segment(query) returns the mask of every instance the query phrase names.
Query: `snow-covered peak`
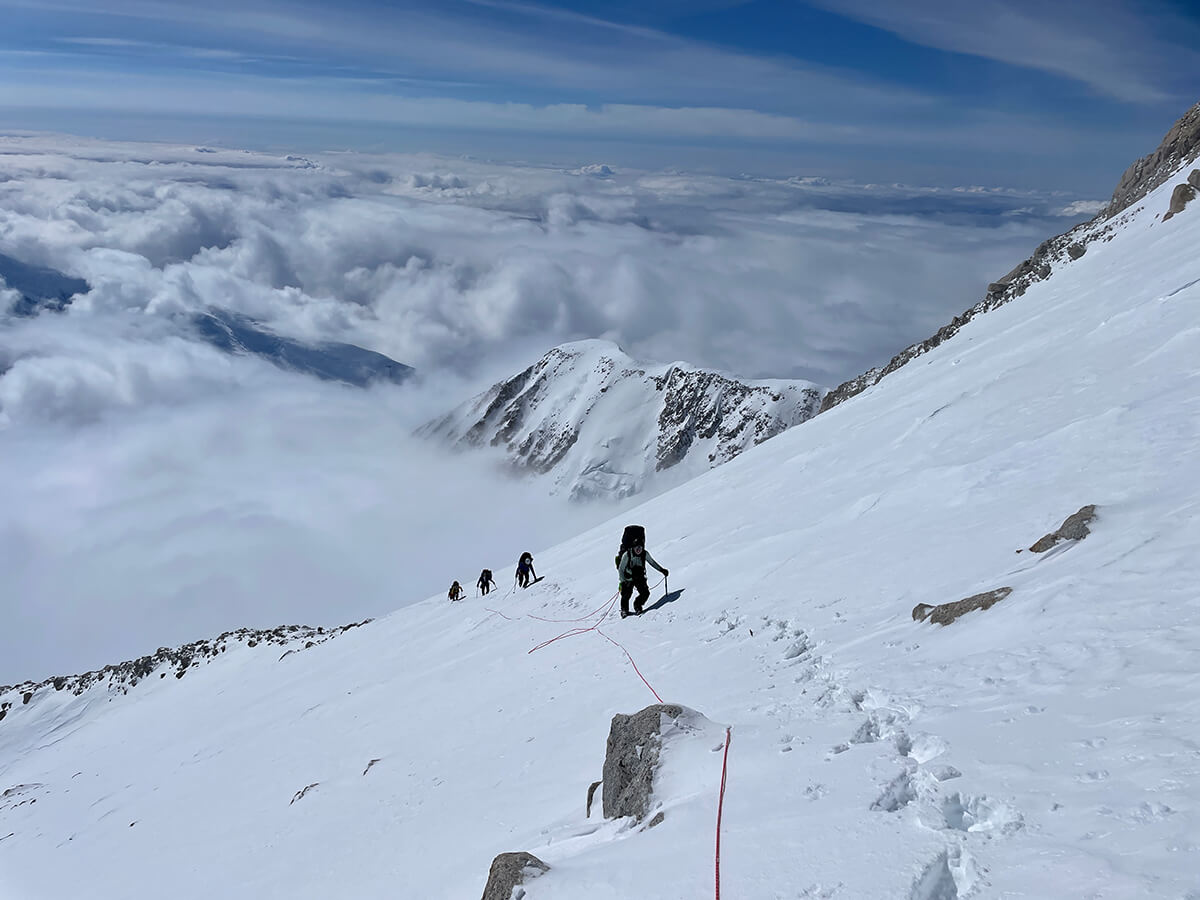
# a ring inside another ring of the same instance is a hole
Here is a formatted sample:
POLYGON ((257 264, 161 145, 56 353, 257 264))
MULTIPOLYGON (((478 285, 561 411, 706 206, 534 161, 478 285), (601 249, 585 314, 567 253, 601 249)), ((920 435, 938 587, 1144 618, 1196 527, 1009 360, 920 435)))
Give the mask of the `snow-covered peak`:
POLYGON ((747 449, 814 415, 824 390, 808 382, 779 380, 745 381, 683 363, 647 366, 635 362, 612 342, 585 339, 556 346, 533 365, 420 429, 423 435, 462 449, 487 445, 504 449, 506 464, 516 472, 549 476, 554 492, 566 493, 573 499, 616 498, 677 483, 728 460, 747 449))

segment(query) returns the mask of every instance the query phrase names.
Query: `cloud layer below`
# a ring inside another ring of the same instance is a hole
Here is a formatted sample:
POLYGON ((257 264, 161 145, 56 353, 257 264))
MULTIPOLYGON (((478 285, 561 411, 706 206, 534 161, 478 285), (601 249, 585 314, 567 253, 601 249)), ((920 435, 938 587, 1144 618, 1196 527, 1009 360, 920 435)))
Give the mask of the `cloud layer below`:
POLYGON ((611 513, 614 509, 567 510, 495 475, 489 461, 439 460, 409 438, 411 428, 566 340, 602 337, 647 361, 683 360, 748 376, 803 377, 828 385, 882 362, 977 300, 985 284, 1090 207, 1077 198, 985 189, 932 189, 639 172, 495 165, 467 159, 332 154, 304 157, 28 136, 0 138, 0 253, 87 279, 93 289, 63 314, 0 320, 0 561, 9 586, 0 609, 0 682, 95 666, 228 628, 296 621, 331 624, 378 614, 476 575, 611 513), (212 305, 244 314, 298 340, 345 340, 418 368, 420 382, 361 391, 281 371, 260 360, 229 356, 196 339, 191 316, 212 305))

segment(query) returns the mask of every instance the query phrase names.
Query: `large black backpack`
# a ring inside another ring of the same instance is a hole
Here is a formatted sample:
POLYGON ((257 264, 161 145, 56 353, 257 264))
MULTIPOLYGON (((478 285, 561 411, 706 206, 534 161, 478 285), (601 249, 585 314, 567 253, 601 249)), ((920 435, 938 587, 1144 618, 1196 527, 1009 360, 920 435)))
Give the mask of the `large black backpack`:
POLYGON ((640 546, 645 547, 645 530, 643 526, 639 525, 627 525, 624 529, 620 548, 615 558, 615 564, 619 571, 621 558, 625 551, 634 546, 640 546))

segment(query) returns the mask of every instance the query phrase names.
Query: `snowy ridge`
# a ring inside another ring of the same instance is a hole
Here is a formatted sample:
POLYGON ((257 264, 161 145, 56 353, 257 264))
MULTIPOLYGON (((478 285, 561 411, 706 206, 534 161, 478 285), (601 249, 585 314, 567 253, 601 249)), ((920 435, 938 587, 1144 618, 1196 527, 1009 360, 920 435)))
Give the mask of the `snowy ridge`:
POLYGON ((532 366, 423 427, 420 434, 462 448, 486 445, 504 448, 507 465, 516 472, 553 476, 553 491, 566 493, 573 499, 631 496, 651 485, 673 484, 730 460, 743 451, 814 415, 824 390, 808 382, 779 380, 744 381, 681 363, 652 367, 639 366, 611 342, 591 340, 565 344, 552 350, 532 366))
POLYGON ((0 252, 0 314, 9 313, 19 316, 33 316, 44 310, 59 312, 68 306, 75 295, 85 293, 90 290, 89 284, 83 279, 67 275, 51 268, 30 265, 0 252))
MULTIPOLYGON (((1167 134, 1156 151, 1136 161, 1124 173, 1109 202, 1092 219, 1040 244, 1032 255, 988 287, 986 297, 956 317, 930 337, 905 348, 882 367, 875 367, 837 386, 824 396, 821 411, 827 410, 877 383, 883 378, 952 337, 969 321, 1022 295, 1034 283, 1045 280, 1086 253, 1088 245, 1098 240, 1111 240, 1115 229, 1126 218, 1124 214, 1160 186, 1182 176, 1200 156, 1200 103, 1181 117, 1167 134)), ((1161 212, 1168 208, 1163 202, 1161 212)))
POLYGON ((201 338, 219 349, 232 354, 248 354, 267 360, 279 368, 364 388, 375 382, 403 383, 414 371, 411 367, 398 362, 383 354, 343 342, 324 341, 310 344, 275 334, 250 318, 225 310, 212 308, 191 317, 191 323, 201 338))
POLYGON ((255 629, 243 628, 223 633, 214 639, 202 639, 174 648, 159 648, 155 653, 74 676, 54 676, 39 682, 28 681, 15 685, 0 685, 0 721, 5 718, 9 710, 19 705, 24 706, 51 692, 66 691, 78 697, 93 687, 102 687, 110 692, 125 694, 152 675, 164 678, 169 674, 180 680, 191 669, 212 661, 232 647, 243 645, 252 649, 260 645, 286 647, 285 655, 299 649, 308 649, 354 628, 367 624, 370 619, 335 628, 316 627, 301 625, 278 626, 272 629, 255 629))

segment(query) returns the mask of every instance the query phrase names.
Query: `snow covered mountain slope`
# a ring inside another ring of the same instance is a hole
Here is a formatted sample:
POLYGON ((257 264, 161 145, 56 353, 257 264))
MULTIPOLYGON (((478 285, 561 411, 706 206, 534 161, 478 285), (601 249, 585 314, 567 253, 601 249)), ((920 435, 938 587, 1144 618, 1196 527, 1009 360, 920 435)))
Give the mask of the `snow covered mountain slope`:
POLYGON ((403 383, 414 371, 411 367, 398 362, 383 354, 347 343, 326 341, 310 344, 275 334, 249 318, 226 310, 212 308, 192 316, 192 324, 199 335, 208 343, 228 353, 243 353, 260 357, 283 369, 361 387, 380 381, 403 383))
POLYGON ((1112 239, 1112 230, 1121 215, 1165 183, 1179 182, 1169 194, 1170 200, 1159 197, 1163 205, 1154 212, 1165 220, 1172 218, 1176 204, 1185 205, 1200 189, 1200 169, 1192 168, 1200 155, 1200 106, 1199 102, 1182 116, 1168 132, 1156 150, 1134 162, 1122 176, 1109 202, 1094 218, 1040 244, 1034 253, 988 287, 986 296, 929 337, 904 349, 883 366, 871 369, 839 385, 825 394, 820 411, 825 411, 853 396, 952 337, 971 320, 1023 295, 1030 285, 1046 279, 1085 254, 1094 241, 1112 239))
POLYGON ((0 896, 22 900, 170 895, 175 898, 479 897, 493 854, 527 849, 552 867, 525 888, 527 900, 669 900, 713 896, 715 827, 725 725, 731 727, 719 868, 725 897, 944 900, 955 898, 1195 898, 1200 887, 1200 716, 1195 677, 1200 640, 1200 332, 1200 207, 1158 222, 1172 187, 1166 182, 1076 261, 847 402, 636 509, 654 554, 672 573, 650 613, 542 643, 599 620, 614 589, 612 557, 624 518, 535 553, 543 581, 529 589, 449 605, 440 595, 282 660, 274 647, 234 648, 182 679, 150 677, 122 696, 95 685, 77 695, 47 687, 13 702, 0 726, 0 896), (667 750, 654 796, 666 819, 651 830, 585 816, 585 790, 599 775, 611 714, 635 711, 658 697, 700 710, 710 722, 667 750), (946 627, 911 620, 913 605, 951 601, 1004 585, 1011 595, 946 627), (1099 506, 1090 537, 1035 555, 1023 550, 1085 503, 1099 506))
POLYGON ((88 292, 91 286, 83 279, 66 275, 54 269, 31 265, 0 252, 0 314, 9 313, 19 316, 32 316, 43 310, 61 311, 67 307, 75 295, 88 292))
POLYGON ((589 340, 561 345, 519 374, 495 386, 421 429, 419 433, 460 448, 488 445, 504 448, 507 465, 517 472, 552 475, 554 493, 565 492, 573 499, 629 497, 653 483, 658 487, 679 482, 733 458, 741 452, 814 415, 824 391, 810 382, 778 380, 746 381, 679 363, 649 367, 636 363, 609 341, 589 340))

